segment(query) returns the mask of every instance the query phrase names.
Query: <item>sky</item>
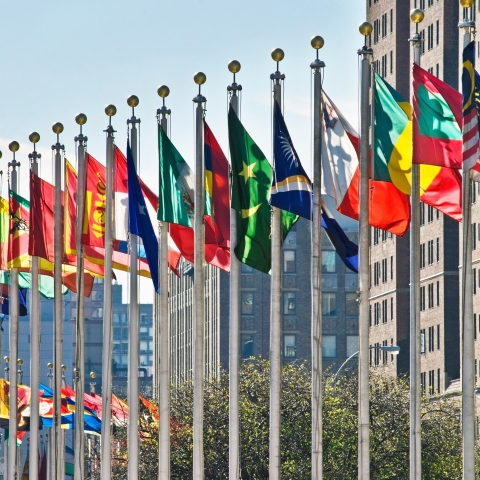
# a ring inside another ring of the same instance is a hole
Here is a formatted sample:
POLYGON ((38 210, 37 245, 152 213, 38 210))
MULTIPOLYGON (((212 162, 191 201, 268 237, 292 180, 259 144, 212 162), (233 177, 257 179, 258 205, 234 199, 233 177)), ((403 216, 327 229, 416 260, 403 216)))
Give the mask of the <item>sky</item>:
MULTIPOLYGON (((158 192, 158 156, 156 132, 156 109, 162 105, 156 89, 162 84, 168 85, 171 91, 165 105, 172 110, 171 123, 172 140, 189 165, 194 168, 194 133, 193 98, 199 91, 192 78, 197 71, 203 71, 208 78, 201 92, 207 99, 206 120, 228 158, 227 113, 227 87, 233 80, 227 68, 228 62, 236 58, 242 65, 236 81, 242 85, 241 110, 242 122, 267 157, 271 160, 271 95, 270 74, 277 69, 269 53, 279 46, 286 53, 279 70, 287 76, 284 85, 284 114, 293 142, 307 173, 311 172, 312 141, 311 88, 311 63, 316 56, 309 42, 313 35, 320 35, 326 40, 319 57, 326 63, 324 89, 354 127, 358 124, 358 49, 364 43, 357 26, 365 20, 365 2, 361 0, 345 0, 341 3, 323 0, 295 2, 283 0, 228 2, 217 0, 134 0, 84 0, 80 2, 53 0, 3 2, 0 29, 2 72, 0 76, 0 168, 4 173, 5 191, 7 164, 13 157, 7 146, 14 139, 21 144, 16 158, 20 163, 20 194, 28 198, 28 155, 33 149, 27 137, 34 130, 42 136, 36 150, 42 154, 39 171, 44 180, 52 181, 52 146, 56 139, 50 127, 59 120, 65 126, 59 141, 65 145, 66 158, 76 164, 74 137, 80 132, 74 116, 82 111, 89 118, 82 132, 88 137, 88 152, 100 161, 105 163, 105 129, 109 122, 103 108, 112 102, 117 108, 117 115, 111 119, 116 132, 116 144, 125 151, 128 119, 133 114, 125 101, 130 94, 138 95, 140 102, 134 114, 141 119, 140 138, 140 174, 149 186, 158 192)), ((150 288, 142 288, 142 301, 151 301, 150 288)))

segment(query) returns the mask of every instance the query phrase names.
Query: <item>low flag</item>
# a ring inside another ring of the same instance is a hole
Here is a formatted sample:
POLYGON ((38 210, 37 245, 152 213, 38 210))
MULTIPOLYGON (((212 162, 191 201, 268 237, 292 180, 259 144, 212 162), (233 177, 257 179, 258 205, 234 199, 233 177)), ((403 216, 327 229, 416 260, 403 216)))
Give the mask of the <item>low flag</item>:
MULTIPOLYGON (((270 195, 272 176, 272 168, 264 155, 245 129, 234 110, 230 107, 228 117, 230 150, 231 154, 232 182, 232 197, 231 204, 237 213, 237 245, 235 249, 235 254, 239 261, 265 273, 269 273, 271 268, 271 208, 268 202, 270 195)), ((298 219, 297 215, 282 210, 282 243, 293 225, 298 219)))
POLYGON ((139 181, 137 175, 129 142, 127 146, 128 195, 129 221, 129 232, 138 236, 142 240, 145 250, 147 259, 150 269, 151 277, 156 291, 159 292, 158 273, 158 241, 150 219, 148 215, 147 208, 144 197, 142 193, 139 181))
MULTIPOLYGON (((475 70, 475 102, 477 118, 478 126, 480 132, 480 77, 479 73, 475 70)), ((480 182, 480 158, 478 158, 470 173, 472 180, 477 181, 475 182, 480 182)))
MULTIPOLYGON (((0 310, 3 315, 9 315, 10 304, 9 295, 9 288, 8 284, 0 284, 0 310)), ((18 298, 19 302, 19 316, 28 316, 27 305, 27 289, 19 287, 19 294, 18 298)))
POLYGON ((275 100, 274 105, 274 165, 270 198, 270 204, 275 207, 284 210, 311 220, 313 207, 313 195, 311 182, 303 168, 293 144, 283 117, 279 104, 275 100))
POLYGON ((461 169, 463 162, 463 140, 461 128, 462 122, 462 97, 459 92, 414 63, 413 70, 413 163, 435 165, 448 168, 461 169))

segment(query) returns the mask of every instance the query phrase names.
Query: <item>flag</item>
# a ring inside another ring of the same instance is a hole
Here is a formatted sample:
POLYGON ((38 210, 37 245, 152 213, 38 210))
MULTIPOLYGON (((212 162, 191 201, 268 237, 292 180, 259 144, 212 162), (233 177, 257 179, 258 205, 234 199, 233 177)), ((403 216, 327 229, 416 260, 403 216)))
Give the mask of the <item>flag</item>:
MULTIPOLYGON (((230 150, 231 154, 232 182, 232 207, 237 213, 237 245, 235 249, 235 253, 239 261, 265 273, 269 273, 271 268, 271 208, 268 202, 270 194, 272 175, 272 168, 264 155, 245 129, 232 108, 230 107, 228 117, 230 150)), ((299 218, 290 212, 282 211, 282 243, 291 228, 299 218)))
POLYGON ((462 97, 459 92, 414 63, 413 70, 413 163, 435 165, 448 168, 461 169, 463 161, 462 147, 463 143, 461 127, 462 123, 462 97))
MULTIPOLYGON (((9 297, 9 288, 8 284, 0 284, 0 310, 3 315, 9 315, 10 302, 9 297)), ((27 289, 19 287, 19 292, 18 298, 19 302, 19 316, 28 316, 27 305, 27 289)))
POLYGON ((279 105, 276 100, 274 103, 274 164, 271 193, 270 198, 270 204, 275 207, 312 220, 313 200, 312 184, 301 164, 297 153, 294 147, 286 125, 279 105))
POLYGON ((129 232, 141 238, 144 246, 153 284, 157 293, 159 292, 158 273, 158 241, 150 219, 148 215, 146 203, 137 176, 130 145, 128 142, 127 149, 128 194, 129 224, 129 232))
MULTIPOLYGON (((478 127, 480 132, 480 76, 475 69, 474 75, 475 81, 475 103, 477 118, 478 127)), ((478 158, 470 173, 472 180, 480 182, 480 158, 478 158)))
MULTIPOLYGON (((54 298, 54 281, 52 277, 47 275, 39 275, 39 293, 45 298, 50 300, 54 298)), ((19 272, 18 276, 20 289, 31 289, 31 274, 24 272, 19 272)), ((0 274, 0 284, 8 286, 10 283, 10 271, 2 271, 0 274)), ((62 294, 64 295, 68 293, 68 289, 62 284, 62 294)), ((2 288, 0 285, 0 289, 2 288)))
POLYGON ((9 201, 0 196, 0 270, 7 270, 8 254, 8 249, 9 227, 9 201))
MULTIPOLYGON (((374 107, 374 120, 373 177, 376 182, 391 182, 405 195, 411 195, 412 136, 412 107, 399 93, 377 74, 375 74, 374 107)), ((461 178, 457 170, 438 166, 421 164, 420 169, 420 200, 457 220, 461 220, 461 178)), ((390 210, 395 207, 392 201, 389 205, 390 210)))
POLYGON ((208 199, 209 213, 206 217, 205 228, 205 258, 206 262, 224 270, 230 272, 230 210, 229 165, 227 160, 217 141, 207 123, 204 120, 204 146, 205 168, 205 195, 208 199))

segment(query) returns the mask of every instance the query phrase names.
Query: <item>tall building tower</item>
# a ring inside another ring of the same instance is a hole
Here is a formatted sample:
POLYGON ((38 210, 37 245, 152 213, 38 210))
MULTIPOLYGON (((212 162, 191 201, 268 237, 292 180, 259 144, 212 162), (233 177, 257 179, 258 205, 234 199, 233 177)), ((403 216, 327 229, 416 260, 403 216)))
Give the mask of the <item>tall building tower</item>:
MULTIPOLYGON (((453 379, 460 378, 459 340, 458 235, 459 227, 457 222, 428 206, 421 204, 421 241, 420 251, 421 283, 420 287, 421 305, 421 382, 425 391, 443 393, 453 379)), ((367 18, 374 28, 369 41, 374 53, 374 63, 376 71, 406 98, 411 99, 411 66, 413 57, 408 40, 416 30, 409 18, 410 9, 419 8, 425 10, 425 20, 420 24, 422 39, 421 66, 453 87, 458 88, 458 6, 456 2, 437 0, 367 0, 367 18)), ((401 352, 397 359, 373 348, 371 352, 371 365, 382 366, 391 373, 402 374, 409 373, 409 232, 402 239, 375 229, 371 231, 371 281, 370 304, 371 314, 370 344, 375 346, 393 343, 401 346, 401 352)))

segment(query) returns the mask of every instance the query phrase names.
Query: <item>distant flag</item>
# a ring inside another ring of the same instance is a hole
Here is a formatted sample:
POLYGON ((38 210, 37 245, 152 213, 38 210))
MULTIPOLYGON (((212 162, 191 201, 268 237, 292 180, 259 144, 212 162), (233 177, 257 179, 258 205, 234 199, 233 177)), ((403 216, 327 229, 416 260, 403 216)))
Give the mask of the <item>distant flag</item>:
MULTIPOLYGON (((8 285, 0 284, 0 309, 1 313, 5 315, 9 315, 10 299, 9 293, 9 289, 8 285)), ((19 288, 19 316, 28 316, 27 307, 27 288, 19 288)))
POLYGON ((7 268, 8 254, 9 223, 9 201, 0 196, 0 270, 4 270, 7 268))
MULTIPOLYGON (((479 73, 475 69, 475 101, 477 117, 478 127, 480 132, 480 77, 479 73)), ((477 182, 480 182, 480 158, 478 158, 474 166, 471 171, 471 179, 477 182)))
POLYGON ((274 164, 270 197, 270 204, 275 207, 312 220, 313 200, 312 184, 301 164, 297 153, 294 147, 286 125, 278 102, 274 101, 274 164))
POLYGON ((128 194, 129 224, 129 232, 136 235, 142 240, 150 270, 152 281, 157 292, 159 292, 158 273, 158 241, 147 211, 147 208, 137 175, 129 142, 127 148, 128 194))

